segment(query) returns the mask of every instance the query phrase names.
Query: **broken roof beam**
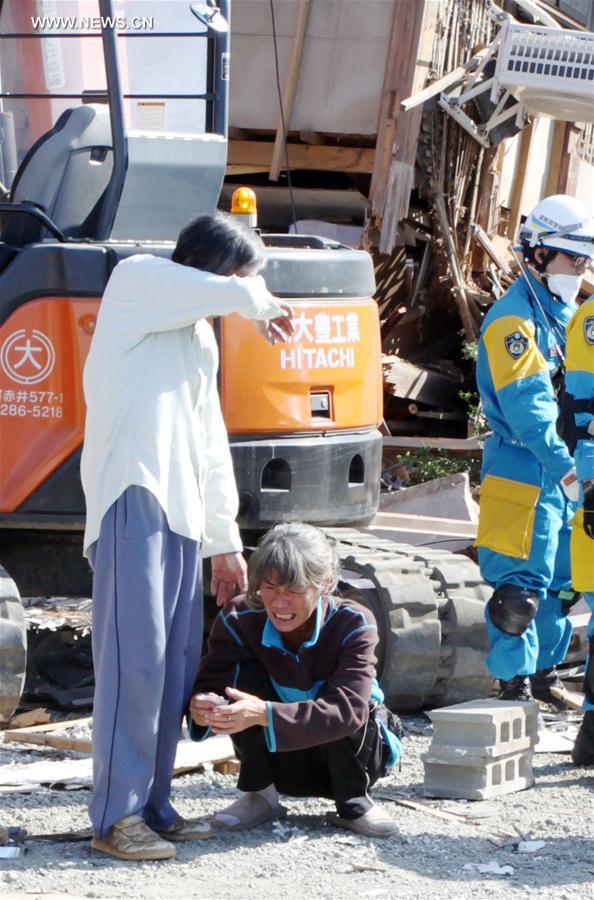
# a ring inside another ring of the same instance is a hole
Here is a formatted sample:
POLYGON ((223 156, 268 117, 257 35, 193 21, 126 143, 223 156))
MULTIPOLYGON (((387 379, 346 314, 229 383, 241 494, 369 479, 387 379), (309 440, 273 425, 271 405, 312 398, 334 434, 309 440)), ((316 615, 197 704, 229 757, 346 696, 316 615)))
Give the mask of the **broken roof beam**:
POLYGON ((507 261, 500 254, 493 243, 484 230, 480 225, 474 223, 470 226, 472 235, 503 274, 510 278, 515 277, 507 261))
POLYGON ((434 204, 443 241, 444 254, 448 262, 449 272, 452 282, 452 292, 458 307, 467 342, 473 342, 478 336, 478 327, 474 320, 472 310, 473 300, 468 297, 454 241, 452 230, 448 221, 444 198, 442 192, 436 191, 434 195, 434 204))

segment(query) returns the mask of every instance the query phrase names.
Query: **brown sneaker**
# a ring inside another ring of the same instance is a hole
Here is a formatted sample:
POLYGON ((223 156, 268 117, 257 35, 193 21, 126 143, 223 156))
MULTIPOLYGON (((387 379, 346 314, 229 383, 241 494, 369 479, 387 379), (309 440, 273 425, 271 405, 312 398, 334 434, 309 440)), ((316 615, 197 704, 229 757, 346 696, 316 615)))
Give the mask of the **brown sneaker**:
POLYGON ((157 860, 175 857, 176 849, 170 842, 162 839, 153 831, 149 828, 141 817, 137 815, 131 815, 121 819, 111 827, 105 838, 93 837, 91 841, 91 847, 108 855, 124 860, 157 860))
POLYGON ((175 842, 200 840, 211 837, 213 832, 208 822, 199 818, 185 819, 178 815, 176 820, 169 826, 158 831, 159 836, 169 841, 175 842))

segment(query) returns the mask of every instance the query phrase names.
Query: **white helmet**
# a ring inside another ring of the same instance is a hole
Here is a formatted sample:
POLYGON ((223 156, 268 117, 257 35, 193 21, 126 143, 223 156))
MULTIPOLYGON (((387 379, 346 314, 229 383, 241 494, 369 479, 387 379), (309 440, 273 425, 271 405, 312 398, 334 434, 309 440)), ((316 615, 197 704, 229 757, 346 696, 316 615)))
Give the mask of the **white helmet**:
POLYGON ((586 205, 570 195, 558 194, 543 199, 534 208, 520 228, 519 242, 530 247, 547 247, 570 255, 594 258, 594 217, 586 205))

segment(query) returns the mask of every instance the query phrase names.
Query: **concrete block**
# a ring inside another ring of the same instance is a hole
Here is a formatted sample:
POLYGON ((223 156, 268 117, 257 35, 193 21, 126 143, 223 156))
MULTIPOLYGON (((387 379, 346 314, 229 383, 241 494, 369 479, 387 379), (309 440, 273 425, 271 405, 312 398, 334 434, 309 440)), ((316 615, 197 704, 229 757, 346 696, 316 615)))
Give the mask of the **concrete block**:
POLYGON ((425 781, 424 792, 426 796, 459 799, 485 799, 524 789, 533 784, 532 758, 538 723, 538 708, 534 702, 522 703, 491 700, 476 700, 434 710, 430 714, 433 724, 433 739, 428 751, 422 757, 425 769, 425 781))
POLYGON ((536 740, 538 708, 535 702, 520 703, 491 700, 475 700, 434 710, 429 713, 433 726, 433 740, 429 751, 432 757, 454 763, 466 758, 493 759, 532 748, 536 740))
POLYGON ((482 757, 467 758, 461 764, 439 761, 433 757, 430 751, 422 757, 425 768, 424 796, 439 798, 478 800, 489 799, 528 788, 535 782, 532 766, 532 749, 521 752, 488 760, 482 757))

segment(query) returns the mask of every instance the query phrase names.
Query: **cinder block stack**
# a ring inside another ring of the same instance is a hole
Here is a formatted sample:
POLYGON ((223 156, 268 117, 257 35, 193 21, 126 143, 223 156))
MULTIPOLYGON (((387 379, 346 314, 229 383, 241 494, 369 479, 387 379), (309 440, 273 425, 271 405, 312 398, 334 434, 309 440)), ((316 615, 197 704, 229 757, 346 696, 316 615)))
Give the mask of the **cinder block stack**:
POLYGON ((534 702, 508 702, 493 700, 477 700, 433 710, 430 714, 433 724, 433 741, 428 750, 422 757, 425 768, 424 795, 430 797, 461 799, 486 799, 527 788, 533 784, 532 755, 537 733, 538 708, 534 702))

